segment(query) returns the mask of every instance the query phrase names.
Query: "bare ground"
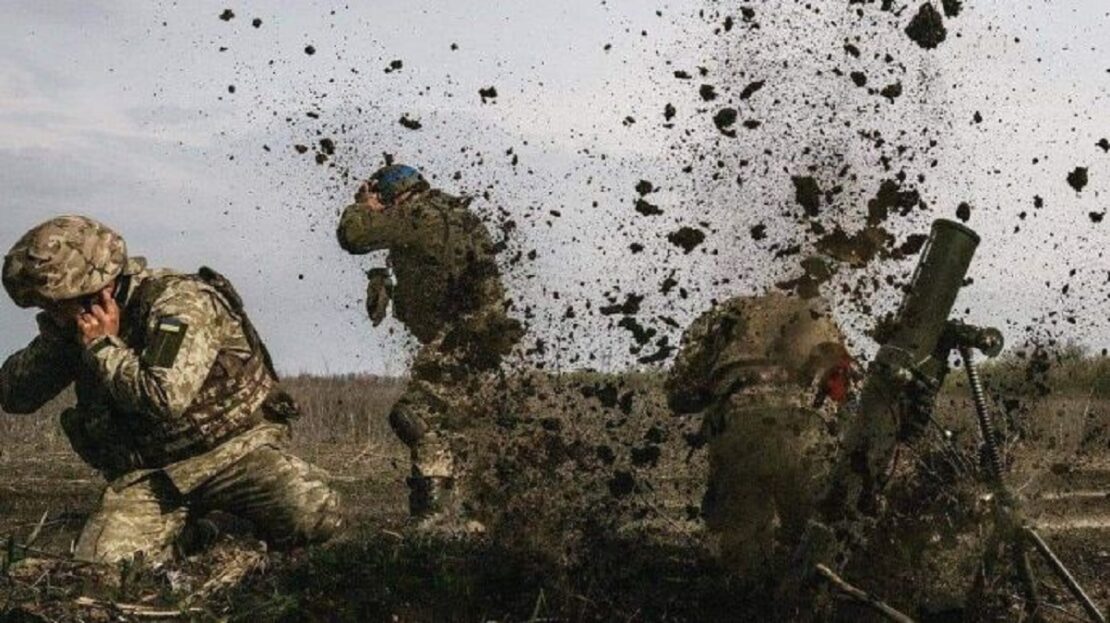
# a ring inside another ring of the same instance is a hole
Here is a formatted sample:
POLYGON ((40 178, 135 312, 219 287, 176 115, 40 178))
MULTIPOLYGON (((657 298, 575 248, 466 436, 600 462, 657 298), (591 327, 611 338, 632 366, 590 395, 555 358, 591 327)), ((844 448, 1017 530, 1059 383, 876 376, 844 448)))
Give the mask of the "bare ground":
MULTIPOLYGON (((386 426, 385 414, 402 387, 400 381, 374 378, 296 379, 292 384, 307 413, 296 429, 295 452, 329 470, 345 500, 350 530, 327 546, 289 553, 260 553, 247 528, 228 522, 230 536, 215 552, 161 574, 122 569, 91 571, 35 555, 10 565, 0 581, 0 621, 141 620, 185 608, 184 619, 293 621, 558 620, 768 620, 775 610, 766 587, 735 576, 715 557, 715 539, 705 531, 697 512, 705 474, 704 453, 691 451, 685 439, 697 422, 666 413, 655 377, 577 374, 563 377, 532 376, 504 409, 476 428, 473 451, 483 474, 497 476, 470 485, 491 532, 487 538, 456 542, 411 538, 404 532, 406 453, 386 426)), ((1011 481, 1026 499, 1029 515, 1097 602, 1110 605, 1110 400, 1091 392, 1066 391, 1006 405, 1015 442, 1010 445, 1011 481)), ((963 599, 981 557, 983 537, 990 529, 983 488, 966 481, 940 495, 914 460, 907 460, 891 491, 891 513, 869 549, 844 573, 847 578, 923 621, 1016 620, 1021 608, 1004 573, 997 578, 1000 600, 989 610, 968 614, 963 599)), ((46 514, 35 549, 64 556, 103 486, 97 475, 79 463, 56 428, 57 404, 30 418, 0 415, 0 533, 23 543, 46 514)), ((970 406, 953 386, 937 414, 958 447, 974 448, 970 406)), ((1039 564, 1050 620, 1073 620, 1082 613, 1039 564)), ((845 602, 838 610, 841 620, 869 620, 871 612, 845 602)))

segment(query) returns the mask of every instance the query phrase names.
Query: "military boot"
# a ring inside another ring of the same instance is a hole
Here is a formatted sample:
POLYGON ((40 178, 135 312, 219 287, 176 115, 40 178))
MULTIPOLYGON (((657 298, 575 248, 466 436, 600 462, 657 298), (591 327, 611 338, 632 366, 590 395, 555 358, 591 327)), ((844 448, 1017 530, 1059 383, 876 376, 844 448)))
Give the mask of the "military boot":
POLYGON ((177 538, 174 544, 175 554, 180 558, 185 558, 202 553, 210 549, 219 540, 221 532, 218 526, 212 521, 206 518, 189 521, 177 538))
POLYGON ((450 537, 463 536, 483 533, 486 529, 480 522, 468 520, 463 517, 456 479, 449 477, 421 477, 413 476, 406 481, 410 488, 409 503, 410 518, 414 530, 418 533, 428 536, 450 537))

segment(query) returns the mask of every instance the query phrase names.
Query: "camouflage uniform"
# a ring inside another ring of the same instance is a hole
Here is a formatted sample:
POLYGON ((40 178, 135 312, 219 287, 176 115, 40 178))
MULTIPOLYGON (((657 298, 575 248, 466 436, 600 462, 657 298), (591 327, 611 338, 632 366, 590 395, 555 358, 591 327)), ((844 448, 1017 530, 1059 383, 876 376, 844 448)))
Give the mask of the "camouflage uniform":
MULTIPOLYGON (((360 254, 389 249, 389 264, 397 280, 392 292, 394 316, 408 328, 422 345, 414 360, 409 385, 390 413, 390 424, 412 451, 413 514, 418 514, 422 486, 430 479, 454 479, 459 471, 451 439, 476 415, 483 387, 487 387, 503 356, 510 352, 523 333, 520 324, 506 314, 507 303, 495 259, 496 249, 483 222, 466 207, 469 202, 435 190, 426 190, 380 212, 372 212, 359 203, 346 207, 337 231, 341 246, 350 253, 360 254)), ((382 282, 372 276, 368 306, 372 315, 382 308, 377 288, 382 282)))
POLYGON ((43 312, 38 318, 41 333, 29 346, 11 356, 0 369, 0 408, 13 413, 32 413, 73 383, 78 404, 62 414, 62 426, 78 454, 110 481, 99 508, 89 519, 77 543, 76 556, 89 561, 116 561, 140 551, 150 559, 168 558, 187 523, 215 509, 252 519, 261 535, 280 546, 326 539, 340 524, 337 495, 326 483, 326 474, 286 452, 289 435, 288 419, 296 414, 291 398, 279 389, 269 356, 229 283, 207 268, 195 276, 147 269, 142 258, 127 259, 123 245, 108 257, 102 255, 105 240, 95 235, 103 226, 82 217, 64 217, 42 225, 19 242, 5 260, 4 283, 18 305, 33 306, 99 289, 116 278, 116 299, 121 314, 119 335, 98 338, 86 346, 77 341, 75 329, 63 330, 43 312))
POLYGON ((702 507, 708 526, 720 535, 722 555, 743 574, 770 572, 803 529, 827 463, 835 449, 836 406, 847 397, 852 363, 843 345, 843 338, 822 301, 808 301, 776 293, 764 296, 737 297, 720 304, 700 316, 683 335, 682 348, 665 383, 669 403, 676 412, 690 413, 704 411, 701 439, 709 444, 710 475, 702 507))

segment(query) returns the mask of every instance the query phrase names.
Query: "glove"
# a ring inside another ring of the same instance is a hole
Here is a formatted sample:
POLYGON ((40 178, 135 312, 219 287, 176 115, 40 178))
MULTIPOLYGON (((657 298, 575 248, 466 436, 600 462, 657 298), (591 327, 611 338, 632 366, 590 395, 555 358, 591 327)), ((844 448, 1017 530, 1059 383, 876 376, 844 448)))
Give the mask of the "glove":
POLYGON ((367 272, 368 282, 366 304, 367 313, 374 327, 378 326, 385 317, 392 295, 393 286, 388 268, 374 268, 367 272))

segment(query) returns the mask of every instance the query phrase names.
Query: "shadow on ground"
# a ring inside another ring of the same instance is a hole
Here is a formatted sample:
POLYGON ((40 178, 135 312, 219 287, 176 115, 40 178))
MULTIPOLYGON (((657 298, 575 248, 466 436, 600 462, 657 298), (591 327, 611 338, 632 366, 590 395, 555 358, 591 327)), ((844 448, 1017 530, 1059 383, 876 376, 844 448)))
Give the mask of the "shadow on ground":
POLYGON ((706 551, 694 551, 687 547, 655 543, 639 538, 597 538, 590 558, 567 568, 542 555, 508 550, 488 540, 462 540, 400 539, 388 533, 373 531, 285 562, 239 586, 229 597, 231 620, 311 621, 424 620, 449 621, 602 621, 653 620, 657 621, 758 620, 765 617, 769 606, 755 586, 745 585, 720 567, 706 551))

